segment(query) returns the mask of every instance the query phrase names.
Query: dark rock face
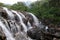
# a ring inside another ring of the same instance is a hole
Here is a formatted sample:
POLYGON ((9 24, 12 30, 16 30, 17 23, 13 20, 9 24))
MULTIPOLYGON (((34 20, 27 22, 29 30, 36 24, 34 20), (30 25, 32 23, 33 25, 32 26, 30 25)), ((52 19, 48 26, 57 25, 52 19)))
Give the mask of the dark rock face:
POLYGON ((5 10, 3 10, 2 6, 0 9, 0 16, 5 17, 3 18, 8 19, 8 16, 5 10))
POLYGON ((33 39, 40 40, 41 40, 41 34, 42 36, 40 29, 35 27, 35 29, 33 26, 33 28, 27 31, 27 35, 33 39))
POLYGON ((6 37, 4 36, 0 36, 0 40, 6 40, 6 37))
POLYGON ((0 29, 0 40, 6 40, 6 36, 5 35, 1 28, 0 29))
POLYGON ((37 28, 33 28, 27 31, 27 35, 33 39, 40 40, 54 40, 54 38, 58 38, 55 40, 58 40, 60 38, 59 34, 60 36, 60 33, 58 32, 55 31, 57 30, 49 28, 48 31, 45 31, 44 27, 43 29, 37 28))

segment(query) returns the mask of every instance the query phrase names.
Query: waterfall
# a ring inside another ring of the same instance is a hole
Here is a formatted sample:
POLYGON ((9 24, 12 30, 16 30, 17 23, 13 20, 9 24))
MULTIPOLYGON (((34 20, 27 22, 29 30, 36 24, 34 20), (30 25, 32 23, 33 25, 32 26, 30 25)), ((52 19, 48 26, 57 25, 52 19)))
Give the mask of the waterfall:
POLYGON ((7 9, 9 8, 4 7, 3 8, 7 13, 10 19, 13 19, 14 17, 13 13, 9 10, 7 9))
POLYGON ((32 17, 33 15, 34 23, 36 26, 39 26, 39 21, 37 17, 31 13, 29 13, 32 17))
MULTIPOLYGON (((26 15, 24 15, 23 13, 17 11, 14 11, 14 10, 10 10, 7 8, 6 7, 3 7, 3 10, 6 12, 7 15, 5 15, 5 13, 3 12, 4 17, 2 15, 0 16, 0 26, 2 29, 5 35, 7 40, 33 40, 30 37, 27 37, 27 31, 33 28, 33 25, 37 26, 38 27, 39 26, 39 21, 38 18, 34 14, 28 12, 25 13, 26 15), (31 20, 28 20, 29 17, 30 17, 31 14, 32 17, 31 17, 31 20), (5 16, 7 16, 7 19, 6 18, 4 18, 5 16), (16 17, 17 19, 15 19, 16 17), (32 22, 32 20, 34 21, 32 22), (28 15, 28 14, 30 14, 28 15), (32 18, 34 18, 32 19, 32 18), (28 14, 27 13, 28 13, 28 14), (28 18, 27 17, 28 17, 28 18), (32 22, 32 23, 31 22, 32 22)), ((0 13, 1 14, 1 13, 0 13)))
POLYGON ((23 26, 25 32, 27 32, 27 27, 23 22, 22 18, 19 14, 19 13, 13 10, 11 11, 15 13, 17 13, 15 14, 19 17, 21 25, 23 26))
POLYGON ((7 38, 7 40, 15 40, 10 32, 5 26, 0 19, 0 26, 5 34, 7 38))

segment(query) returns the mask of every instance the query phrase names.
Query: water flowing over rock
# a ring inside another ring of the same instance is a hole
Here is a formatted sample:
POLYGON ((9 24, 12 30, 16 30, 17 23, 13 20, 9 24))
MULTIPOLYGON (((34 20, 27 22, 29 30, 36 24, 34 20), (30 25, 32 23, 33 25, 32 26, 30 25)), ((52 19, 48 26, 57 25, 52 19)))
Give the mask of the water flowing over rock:
POLYGON ((3 40, 34 40, 32 39, 29 37, 28 38, 27 32, 28 30, 36 26, 37 28, 39 25, 39 21, 36 16, 31 13, 27 12, 25 12, 25 13, 12 10, 7 9, 9 8, 4 7, 0 9, 0 39, 3 40), (2 36, 4 39, 1 39, 2 36))
POLYGON ((9 31, 1 21, 0 19, 0 26, 5 34, 7 38, 7 40, 15 40, 12 35, 9 31))
MULTIPOLYGON (((24 11, 21 12, 13 10, 11 10, 5 7, 1 7, 0 10, 0 40, 57 40, 57 38, 60 39, 60 28, 52 28, 55 26, 48 25, 50 26, 46 25, 43 25, 43 22, 38 20, 38 18, 33 14, 29 12, 22 12, 24 11)), ((48 23, 47 22, 47 24, 48 24, 48 23)))

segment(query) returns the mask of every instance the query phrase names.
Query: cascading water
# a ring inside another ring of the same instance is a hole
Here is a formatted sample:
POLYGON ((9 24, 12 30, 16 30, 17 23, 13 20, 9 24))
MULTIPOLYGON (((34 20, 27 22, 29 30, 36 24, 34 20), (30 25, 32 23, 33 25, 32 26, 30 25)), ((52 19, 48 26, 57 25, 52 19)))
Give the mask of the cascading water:
POLYGON ((25 17, 23 14, 19 12, 20 16, 21 15, 24 19, 25 17))
MULTIPOLYGON (((8 18, 8 20, 4 18, 2 15, 0 19, 2 19, 3 21, 0 20, 0 27, 3 29, 3 31, 6 36, 6 38, 7 40, 33 40, 31 38, 27 37, 27 32, 29 29, 33 28, 33 26, 31 25, 30 21, 26 18, 26 15, 23 14, 24 13, 18 12, 13 10, 9 10, 8 8, 3 7, 3 10, 5 10, 8 18), (26 25, 23 20, 27 20, 26 22, 26 25), (22 29, 21 26, 23 27, 23 31, 20 30, 22 29), (15 17, 18 19, 18 20, 15 19, 15 17), (5 23, 2 22, 4 21, 5 23), (17 22, 19 22, 18 24, 17 22), (16 17, 16 16, 18 16, 16 17), (17 18, 18 17, 18 18, 17 18), (19 20, 19 21, 18 20, 19 20)), ((35 15, 33 15, 32 13, 27 13, 32 16, 33 20, 34 20, 34 25, 39 26, 39 22, 37 18, 35 15)), ((5 15, 6 16, 6 15, 5 15)))
POLYGON ((6 23, 4 23, 9 30, 10 30, 9 26, 7 22, 7 20, 5 20, 2 16, 1 19, 6 23))
POLYGON ((7 40, 15 40, 10 32, 2 22, 0 19, 0 26, 5 34, 7 38, 7 40))
POLYGON ((39 22, 37 17, 31 13, 28 13, 33 17, 34 21, 34 24, 37 26, 39 26, 39 22))
POLYGON ((27 26, 28 24, 28 30, 32 28, 32 27, 29 21, 28 20, 27 26))
POLYGON ((5 7, 2 8, 7 12, 7 13, 10 19, 13 19, 14 17, 13 13, 5 7))
POLYGON ((23 26, 25 32, 27 32, 27 27, 23 22, 22 17, 19 15, 20 14, 15 11, 13 9, 12 12, 17 13, 15 14, 19 17, 21 25, 23 26))

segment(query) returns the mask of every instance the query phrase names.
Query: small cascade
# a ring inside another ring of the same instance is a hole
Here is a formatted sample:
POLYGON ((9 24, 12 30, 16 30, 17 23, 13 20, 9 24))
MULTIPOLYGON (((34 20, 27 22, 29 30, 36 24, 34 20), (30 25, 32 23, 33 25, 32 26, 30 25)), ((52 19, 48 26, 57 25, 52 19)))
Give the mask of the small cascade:
POLYGON ((16 27, 15 21, 9 20, 8 23, 9 23, 10 31, 14 34, 18 32, 17 25, 16 27))
POLYGON ((21 13, 19 11, 19 14, 23 17, 21 18, 25 18, 25 16, 21 13))
POLYGON ((9 10, 7 9, 9 8, 3 7, 3 9, 7 12, 8 16, 8 18, 13 19, 14 17, 13 13, 9 10))
POLYGON ((3 20, 5 25, 6 25, 7 29, 10 30, 9 26, 7 22, 7 20, 6 20, 2 17, 1 19, 3 20))
POLYGON ((15 40, 10 32, 5 26, 0 19, 0 26, 5 34, 7 38, 7 40, 15 40))
POLYGON ((19 17, 21 25, 23 26, 25 32, 27 32, 27 27, 23 22, 22 18, 19 14, 19 13, 13 10, 11 11, 15 13, 17 13, 15 14, 19 17))
POLYGON ((34 21, 34 24, 37 26, 39 26, 39 21, 37 17, 31 13, 28 13, 33 17, 34 21))
POLYGON ((32 28, 32 27, 29 21, 28 20, 27 27, 28 25, 28 30, 32 28))

